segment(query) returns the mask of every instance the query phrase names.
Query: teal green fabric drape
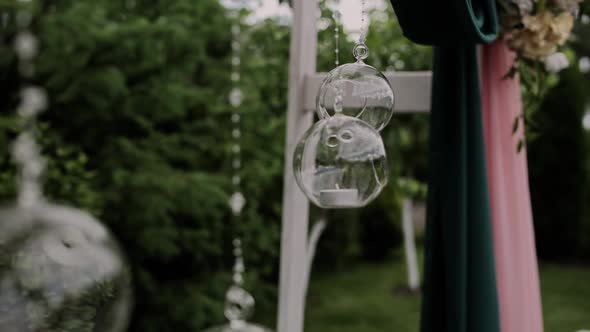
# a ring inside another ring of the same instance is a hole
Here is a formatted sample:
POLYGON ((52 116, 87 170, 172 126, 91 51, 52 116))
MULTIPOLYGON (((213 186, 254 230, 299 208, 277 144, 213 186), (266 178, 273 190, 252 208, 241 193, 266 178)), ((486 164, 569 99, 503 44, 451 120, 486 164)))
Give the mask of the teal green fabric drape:
POLYGON ((416 43, 435 45, 430 148, 430 171, 424 284, 421 332, 499 332, 499 313, 497 297, 491 223, 486 174, 476 44, 491 42, 497 37, 499 27, 496 14, 495 0, 391 0, 405 35, 416 43))

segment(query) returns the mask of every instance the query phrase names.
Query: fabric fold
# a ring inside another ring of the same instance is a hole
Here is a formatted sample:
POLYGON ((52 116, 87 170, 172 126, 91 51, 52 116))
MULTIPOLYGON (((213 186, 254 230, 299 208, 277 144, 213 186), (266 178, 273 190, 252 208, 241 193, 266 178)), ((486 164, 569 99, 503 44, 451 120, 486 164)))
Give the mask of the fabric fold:
POLYGON ((525 151, 517 153, 517 139, 525 134, 521 125, 517 133, 512 133, 514 119, 522 113, 522 106, 519 78, 504 79, 513 64, 515 56, 502 40, 492 44, 483 46, 481 60, 482 84, 482 110, 483 114, 487 161, 487 167, 494 241, 496 270, 502 332, 543 332, 542 309, 533 222, 529 188, 527 159, 525 151))
POLYGON ((418 43, 435 45, 430 138, 430 170, 427 225, 425 248, 425 259, 421 332, 500 332, 491 225, 484 146, 476 44, 489 42, 495 39, 499 29, 494 0, 456 0, 448 1, 426 0, 391 0, 405 36, 418 43))
POLYGON ((495 2, 488 0, 459 0, 447 1, 425 0, 390 0, 393 6, 405 36, 416 43, 427 45, 465 45, 479 43, 489 43, 497 38, 499 27, 495 2))

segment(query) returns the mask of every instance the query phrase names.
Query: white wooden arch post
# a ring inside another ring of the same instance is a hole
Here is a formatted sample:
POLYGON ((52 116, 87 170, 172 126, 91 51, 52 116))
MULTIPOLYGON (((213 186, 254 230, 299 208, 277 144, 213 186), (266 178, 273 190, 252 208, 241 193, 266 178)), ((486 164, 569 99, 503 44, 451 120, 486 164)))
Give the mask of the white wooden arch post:
MULTIPOLYGON (((317 30, 316 25, 319 11, 318 0, 293 0, 293 22, 290 49, 288 109, 284 175, 282 227, 278 323, 278 332, 303 332, 306 290, 309 272, 308 244, 309 204, 307 199, 297 186, 293 173, 292 164, 293 152, 299 140, 307 129, 312 126, 316 95, 325 74, 316 72, 317 30)), ((396 112, 411 113, 429 112, 430 106, 431 72, 396 72, 386 74, 396 94, 396 112)))

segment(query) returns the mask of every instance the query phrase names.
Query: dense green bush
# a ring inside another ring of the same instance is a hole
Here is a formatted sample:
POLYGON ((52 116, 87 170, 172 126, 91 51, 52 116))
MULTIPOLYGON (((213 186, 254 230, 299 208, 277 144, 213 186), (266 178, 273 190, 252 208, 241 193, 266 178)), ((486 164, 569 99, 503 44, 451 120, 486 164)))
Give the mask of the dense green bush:
MULTIPOLYGON (((538 252, 541 259, 562 259, 573 260, 582 257, 590 258, 590 209, 588 203, 590 196, 590 135, 582 128, 582 120, 590 100, 589 90, 590 76, 580 73, 575 58, 571 67, 560 74, 559 84, 550 91, 532 120, 538 136, 529 143, 528 150, 530 182, 538 252)), ((590 55, 590 24, 577 24, 570 43, 578 58, 590 55)))
MULTIPOLYGON (((586 262, 590 262, 590 204, 588 204, 590 197, 590 172, 590 131, 586 130, 585 137, 585 149, 584 154, 585 164, 584 168, 586 173, 585 182, 580 184, 584 188, 582 201, 583 213, 583 218, 581 222, 579 235, 580 247, 580 255, 584 258, 586 262)), ((576 26, 575 33, 575 37, 572 43, 574 49, 579 58, 586 57, 590 57, 590 23, 586 22, 576 26)), ((585 111, 587 115, 590 111, 590 72, 586 72, 579 83, 583 85, 585 93, 585 111)), ((586 4, 586 12, 588 12, 588 4, 586 4)))
MULTIPOLYGON (((274 281, 277 255, 280 201, 268 197, 280 197, 284 100, 288 30, 270 21, 252 31, 249 53, 261 55, 250 59, 244 73, 247 99, 244 108, 244 194, 249 198, 243 220, 231 220, 226 203, 230 191, 229 178, 230 130, 228 126, 230 111, 226 101, 229 84, 229 20, 216 0, 186 1, 136 1, 132 8, 115 1, 41 1, 32 27, 41 40, 41 52, 34 81, 46 87, 51 97, 51 107, 42 117, 44 154, 49 160, 45 190, 50 198, 92 210, 109 225, 127 251, 134 270, 136 289, 136 309, 131 331, 182 331, 197 330, 222 319, 223 294, 228 283, 231 259, 228 255, 230 239, 239 234, 244 237, 248 265, 257 267, 248 274, 249 281, 262 303, 272 300, 274 281), (261 68, 276 70, 276 75, 267 75, 261 68)), ((2 93, 1 137, 4 142, 10 141, 18 127, 12 113, 20 83, 15 71, 15 59, 9 47, 2 47, 0 56, 3 88, 2 93)), ((14 192, 14 173, 5 143, 2 147, 1 197, 12 200, 14 192)), ((12 19, 1 35, 3 45, 12 45, 15 29, 12 19)), ((4 2, 1 11, 14 13, 9 2, 4 2)))
POLYGON ((573 258, 577 256, 579 248, 580 226, 584 217, 585 195, 586 172, 585 137, 581 121, 585 107, 586 93, 581 74, 577 68, 573 67, 563 72, 557 86, 551 90, 545 99, 539 112, 535 114, 534 120, 542 131, 539 137, 529 144, 528 153, 530 168, 531 195, 533 207, 535 228, 539 256, 546 259, 573 258))

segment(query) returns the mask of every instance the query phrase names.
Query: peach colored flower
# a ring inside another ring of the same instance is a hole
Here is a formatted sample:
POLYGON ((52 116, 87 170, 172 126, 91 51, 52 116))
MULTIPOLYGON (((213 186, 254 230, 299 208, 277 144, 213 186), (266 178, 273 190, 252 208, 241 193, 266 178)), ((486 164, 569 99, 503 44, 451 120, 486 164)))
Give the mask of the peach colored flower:
POLYGON ((530 15, 524 16, 522 22, 524 27, 520 29, 516 29, 512 31, 508 44, 512 49, 522 56, 531 59, 542 59, 557 51, 557 47, 562 45, 566 42, 570 35, 574 24, 574 16, 567 12, 564 12, 556 15, 548 11, 543 12, 535 15, 530 15))

